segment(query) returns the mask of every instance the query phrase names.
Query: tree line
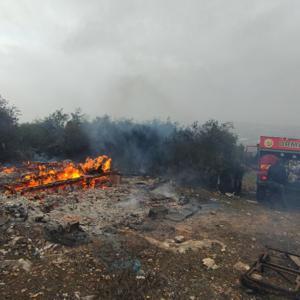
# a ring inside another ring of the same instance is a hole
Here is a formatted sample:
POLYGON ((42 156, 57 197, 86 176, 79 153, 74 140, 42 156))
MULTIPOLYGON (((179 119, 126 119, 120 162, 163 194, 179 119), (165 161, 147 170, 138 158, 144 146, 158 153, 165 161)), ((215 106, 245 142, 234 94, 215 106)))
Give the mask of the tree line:
POLYGON ((18 162, 28 160, 55 160, 66 159, 81 160, 88 156, 104 154, 111 156, 115 167, 125 174, 145 174, 171 177, 186 183, 200 183, 206 186, 214 187, 220 184, 220 178, 225 178, 222 182, 229 180, 241 172, 243 159, 243 147, 239 145, 237 136, 233 132, 231 124, 210 120, 203 124, 196 122, 188 126, 182 126, 169 120, 165 121, 155 120, 144 122, 136 122, 130 119, 124 119, 114 120, 108 116, 97 117, 91 120, 78 110, 68 114, 61 109, 50 114, 45 118, 23 123, 19 122, 20 111, 0 96, 0 163, 18 162))

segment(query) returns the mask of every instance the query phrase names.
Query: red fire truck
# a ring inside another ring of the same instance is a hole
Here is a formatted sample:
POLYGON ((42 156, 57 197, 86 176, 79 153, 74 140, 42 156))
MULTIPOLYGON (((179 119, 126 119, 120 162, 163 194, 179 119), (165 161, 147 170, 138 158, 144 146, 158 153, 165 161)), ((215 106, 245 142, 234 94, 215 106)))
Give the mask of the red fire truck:
POLYGON ((300 139, 293 139, 281 137, 277 137, 261 136, 258 148, 258 160, 259 162, 257 178, 257 191, 256 195, 258 201, 266 201, 271 197, 270 193, 268 173, 270 167, 275 164, 280 160, 283 163, 287 173, 288 179, 285 186, 286 195, 291 198, 300 198, 300 139))

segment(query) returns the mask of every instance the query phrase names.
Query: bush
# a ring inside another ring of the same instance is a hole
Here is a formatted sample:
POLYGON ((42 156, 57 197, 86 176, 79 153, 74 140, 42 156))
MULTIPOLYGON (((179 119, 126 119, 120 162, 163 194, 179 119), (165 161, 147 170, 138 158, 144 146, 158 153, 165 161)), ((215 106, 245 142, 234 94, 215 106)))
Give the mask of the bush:
POLYGON ((6 100, 0 96, 0 161, 8 161, 14 159, 16 156, 16 151, 18 147, 17 142, 17 124, 19 111, 13 106, 10 106, 6 100))
POLYGON ((243 148, 237 143, 237 136, 232 133, 232 125, 228 123, 221 123, 211 120, 202 125, 195 123, 190 126, 182 127, 175 123, 169 121, 163 122, 156 119, 150 122, 138 123, 128 119, 114 120, 107 116, 96 118, 89 122, 79 110, 67 115, 63 110, 58 110, 43 119, 17 125, 17 110, 9 105, 4 99, 0 98, 1 135, 0 144, 0 160, 4 161, 10 158, 29 159, 82 159, 89 155, 93 156, 105 154, 111 156, 115 167, 123 173, 130 174, 147 174, 175 178, 186 185, 195 183, 214 188, 219 185, 223 191, 234 190, 234 181, 242 175, 243 148))
POLYGON ((43 119, 35 121, 31 123, 24 123, 19 126, 19 137, 21 142, 23 155, 31 159, 35 157, 42 157, 46 159, 51 159, 55 158, 60 159, 70 158, 75 159, 80 159, 89 154, 89 139, 84 129, 85 120, 79 109, 70 115, 63 112, 63 110, 58 110, 43 119))
POLYGON ((186 183, 200 183, 206 186, 216 187, 221 174, 227 172, 231 176, 235 171, 237 166, 241 164, 243 149, 237 143, 237 136, 232 133, 232 125, 228 123, 220 123, 214 120, 211 120, 202 125, 195 123, 191 126, 177 130, 169 140, 167 145, 169 155, 166 165, 169 166, 171 174, 175 174, 177 178, 186 183))

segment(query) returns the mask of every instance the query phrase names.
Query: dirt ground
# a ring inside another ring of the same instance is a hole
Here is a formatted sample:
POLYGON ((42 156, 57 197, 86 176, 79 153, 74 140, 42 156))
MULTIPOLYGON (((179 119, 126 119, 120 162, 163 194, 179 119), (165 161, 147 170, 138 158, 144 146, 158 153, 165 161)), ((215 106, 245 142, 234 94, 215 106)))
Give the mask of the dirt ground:
POLYGON ((146 177, 125 177, 121 185, 103 189, 84 191, 44 192, 37 195, 13 196, 1 195, 0 203, 0 299, 196 299, 284 299, 277 296, 258 294, 242 286, 239 279, 243 272, 234 266, 239 262, 250 266, 263 251, 266 245, 298 253, 300 242, 300 212, 295 210, 283 211, 271 209, 256 203, 250 193, 239 198, 231 195, 226 196, 200 189, 179 187, 170 182, 163 182, 158 179, 146 177), (68 245, 63 235, 55 239, 62 232, 47 235, 47 228, 54 222, 61 224, 80 224, 80 235, 75 234, 71 239, 72 245, 68 245), (214 263, 209 267, 203 263, 208 258, 214 263))

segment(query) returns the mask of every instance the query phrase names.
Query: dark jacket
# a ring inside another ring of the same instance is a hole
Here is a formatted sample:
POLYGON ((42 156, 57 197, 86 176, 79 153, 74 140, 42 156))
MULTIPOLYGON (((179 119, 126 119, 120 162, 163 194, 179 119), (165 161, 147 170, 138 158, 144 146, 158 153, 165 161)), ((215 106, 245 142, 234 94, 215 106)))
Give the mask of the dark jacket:
POLYGON ((287 174, 285 167, 281 164, 275 164, 271 166, 268 171, 268 179, 271 181, 273 181, 280 184, 286 184, 287 182, 288 177, 287 174))

